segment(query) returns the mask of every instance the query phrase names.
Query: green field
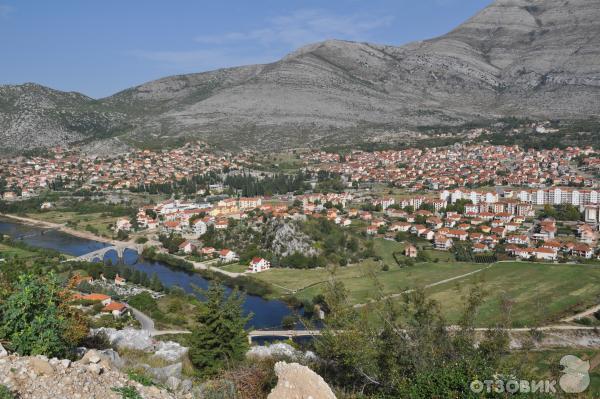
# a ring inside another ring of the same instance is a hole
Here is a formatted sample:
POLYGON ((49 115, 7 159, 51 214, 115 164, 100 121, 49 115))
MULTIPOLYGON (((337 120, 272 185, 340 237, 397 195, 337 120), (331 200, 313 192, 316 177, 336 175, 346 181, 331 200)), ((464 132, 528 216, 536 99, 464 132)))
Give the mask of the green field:
POLYGON ((97 230, 101 236, 110 237, 115 233, 109 228, 110 224, 115 224, 117 217, 111 216, 107 216, 101 213, 80 214, 76 212, 62 211, 48 211, 46 212, 28 214, 27 217, 44 221, 55 223, 71 223, 69 226, 77 230, 86 231, 88 225, 97 230))
POLYGON ((557 321, 562 317, 578 312, 597 304, 600 297, 600 267, 593 265, 542 264, 526 262, 504 262, 495 264, 489 269, 472 276, 428 289, 429 296, 439 302, 443 311, 449 322, 457 322, 463 308, 464 298, 474 284, 480 284, 487 295, 476 318, 478 325, 489 325, 500 320, 500 312, 502 297, 510 300, 512 304, 511 318, 515 327, 542 325, 557 321))
POLYGON ((0 244, 0 258, 10 258, 14 257, 19 258, 28 258, 32 257, 36 255, 36 253, 28 250, 10 246, 4 244, 0 244))
POLYGON ((379 263, 374 261, 365 261, 359 265, 355 265, 333 269, 312 269, 308 270, 292 269, 272 269, 266 272, 258 273, 255 277, 274 285, 275 291, 279 294, 287 294, 292 290, 299 299, 310 299, 322 292, 333 273, 336 279, 343 282, 350 295, 351 304, 363 303, 378 296, 377 284, 380 284, 383 295, 393 294, 409 289, 426 285, 474 271, 484 267, 483 265, 464 263, 424 263, 409 267, 390 266, 389 271, 383 271, 379 263))

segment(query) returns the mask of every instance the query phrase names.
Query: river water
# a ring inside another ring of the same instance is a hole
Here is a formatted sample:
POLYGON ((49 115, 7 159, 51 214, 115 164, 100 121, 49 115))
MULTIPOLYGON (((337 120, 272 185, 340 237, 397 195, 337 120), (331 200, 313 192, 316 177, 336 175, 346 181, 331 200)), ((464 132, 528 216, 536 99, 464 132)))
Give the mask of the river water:
MULTIPOLYGON (((56 230, 47 230, 42 228, 22 224, 6 219, 0 219, 0 234, 10 235, 14 239, 21 239, 31 246, 57 250, 68 255, 79 256, 109 245, 96 241, 73 236, 56 230)), ((124 262, 133 268, 146 273, 150 278, 155 272, 165 287, 179 286, 188 293, 198 295, 194 287, 204 288, 208 287, 208 281, 196 273, 188 273, 170 268, 162 262, 149 262, 138 258, 136 251, 125 250, 124 262)), ((254 329, 260 329, 280 327, 283 317, 291 314, 291 310, 284 302, 277 300, 267 300, 257 296, 247 295, 244 305, 245 314, 252 313, 253 317, 249 323, 248 327, 254 329)), ((117 253, 111 250, 104 259, 116 263, 117 253)))

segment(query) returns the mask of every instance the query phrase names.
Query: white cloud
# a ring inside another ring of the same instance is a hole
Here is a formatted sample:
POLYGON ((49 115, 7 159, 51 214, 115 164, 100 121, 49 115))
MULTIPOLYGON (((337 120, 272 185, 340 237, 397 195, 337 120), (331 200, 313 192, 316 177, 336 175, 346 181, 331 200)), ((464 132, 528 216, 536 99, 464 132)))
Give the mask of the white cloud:
POLYGON ((328 39, 340 39, 360 41, 370 40, 370 34, 379 29, 389 26, 393 20, 392 16, 332 15, 319 10, 307 9, 267 19, 263 26, 245 31, 236 31, 199 36, 194 39, 197 47, 178 51, 169 50, 151 51, 135 50, 128 54, 141 59, 157 62, 173 71, 206 70, 232 66, 272 62, 280 58, 287 53, 304 45, 328 39))
POLYGON ((292 14, 274 17, 266 21, 265 27, 242 32, 230 32, 223 34, 198 36, 195 41, 205 44, 234 44, 244 42, 255 42, 265 46, 283 46, 295 48, 306 44, 328 39, 367 40, 372 31, 389 26, 393 20, 393 16, 364 16, 355 14, 351 15, 331 15, 319 10, 306 9, 296 11, 292 14))

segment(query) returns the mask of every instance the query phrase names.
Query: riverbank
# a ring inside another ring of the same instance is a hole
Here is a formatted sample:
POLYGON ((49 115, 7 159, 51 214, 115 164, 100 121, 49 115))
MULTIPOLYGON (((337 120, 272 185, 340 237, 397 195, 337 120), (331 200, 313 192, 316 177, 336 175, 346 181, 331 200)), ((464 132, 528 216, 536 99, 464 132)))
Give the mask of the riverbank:
POLYGON ((35 227, 40 227, 59 231, 76 237, 100 242, 112 245, 120 245, 134 242, 131 241, 123 241, 115 240, 97 235, 87 231, 82 231, 71 228, 63 224, 55 223, 32 218, 19 216, 16 215, 0 213, 0 217, 8 218, 19 222, 20 223, 35 227))
MULTIPOLYGON (((76 257, 102 249, 111 243, 106 240, 98 241, 90 237, 79 234, 71 234, 70 229, 62 229, 51 222, 43 223, 18 216, 0 218, 0 233, 33 247, 53 250, 59 253, 76 257)), ((209 284, 209 279, 217 279, 225 283, 218 272, 197 271, 193 270, 189 272, 182 269, 174 268, 159 260, 155 261, 147 260, 137 256, 131 251, 125 251, 124 260, 128 267, 145 274, 150 278, 155 275, 165 288, 180 288, 187 294, 192 294, 199 299, 203 299, 197 288, 206 289, 209 284)), ((253 329, 276 328, 281 326, 283 318, 292 314, 291 310, 284 302, 274 299, 267 299, 258 295, 253 295, 254 291, 249 289, 243 306, 245 313, 255 315, 247 327, 253 329)), ((244 282, 235 281, 225 285, 245 288, 244 282)), ((114 265, 117 260, 114 251, 106 255, 114 265)), ((168 313, 168 305, 162 310, 168 313)))

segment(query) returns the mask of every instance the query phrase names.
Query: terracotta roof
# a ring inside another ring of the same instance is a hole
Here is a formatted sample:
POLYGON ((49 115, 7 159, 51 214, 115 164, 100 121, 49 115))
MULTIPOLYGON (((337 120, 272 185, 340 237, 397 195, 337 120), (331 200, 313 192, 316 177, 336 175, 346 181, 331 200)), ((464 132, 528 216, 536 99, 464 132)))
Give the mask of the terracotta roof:
POLYGON ((111 297, 103 294, 92 293, 92 294, 85 295, 82 299, 86 300, 95 301, 103 301, 109 299, 111 299, 111 297))

